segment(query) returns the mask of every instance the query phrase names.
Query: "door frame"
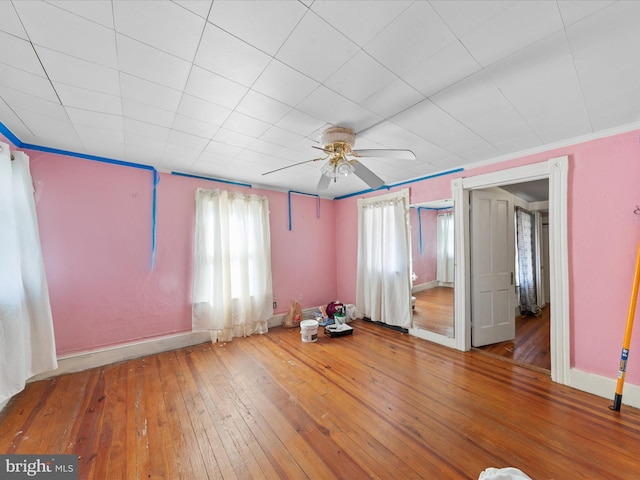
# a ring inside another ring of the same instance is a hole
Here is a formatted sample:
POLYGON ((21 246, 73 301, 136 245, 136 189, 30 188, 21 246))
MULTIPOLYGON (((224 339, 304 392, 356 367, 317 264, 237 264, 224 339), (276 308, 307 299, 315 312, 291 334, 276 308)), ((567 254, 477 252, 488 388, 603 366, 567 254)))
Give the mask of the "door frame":
POLYGON ((567 213, 569 156, 563 156, 532 164, 465 178, 452 179, 452 190, 454 198, 454 224, 456 252, 454 305, 455 329, 455 346, 458 350, 467 351, 471 349, 471 308, 469 236, 469 191, 548 178, 549 182, 549 266, 551 296, 550 301, 550 333, 551 377, 553 381, 568 385, 570 369, 570 326, 568 260, 568 217, 567 213))

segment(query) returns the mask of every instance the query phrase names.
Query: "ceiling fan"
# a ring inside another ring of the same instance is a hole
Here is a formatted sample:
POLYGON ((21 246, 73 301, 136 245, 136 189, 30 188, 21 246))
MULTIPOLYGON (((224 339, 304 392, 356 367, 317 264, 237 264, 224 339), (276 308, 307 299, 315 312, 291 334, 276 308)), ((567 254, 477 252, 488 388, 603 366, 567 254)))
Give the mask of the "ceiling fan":
POLYGON ((368 157, 379 158, 387 158, 403 160, 416 160, 415 154, 409 150, 383 149, 370 149, 352 150, 355 140, 355 133, 352 129, 343 127, 331 127, 324 131, 322 136, 324 147, 312 146, 327 154, 323 157, 311 159, 264 173, 265 175, 298 165, 311 162, 327 160, 321 169, 322 174, 317 187, 318 190, 326 190, 332 180, 336 181, 339 176, 347 176, 353 173, 375 190, 384 185, 384 181, 362 163, 361 160, 368 157))

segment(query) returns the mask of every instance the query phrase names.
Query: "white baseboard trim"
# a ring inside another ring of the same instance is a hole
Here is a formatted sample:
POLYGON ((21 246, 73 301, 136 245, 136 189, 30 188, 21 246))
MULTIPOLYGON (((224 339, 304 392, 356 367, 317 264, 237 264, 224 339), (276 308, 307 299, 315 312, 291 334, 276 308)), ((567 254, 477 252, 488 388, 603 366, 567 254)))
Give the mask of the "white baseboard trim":
POLYGON ((413 294, 414 293, 415 293, 434 288, 439 286, 439 282, 435 280, 429 282, 417 285, 414 285, 411 290, 413 294))
MULTIPOLYGON (((569 386, 610 400, 609 404, 612 405, 616 390, 617 378, 609 378, 594 374, 583 372, 571 367, 569 374, 569 386)), ((640 408, 640 386, 629 384, 625 384, 623 389, 622 404, 637 408, 640 408)))
POLYGON ((75 372, 154 354, 190 346, 210 341, 212 336, 207 332, 186 332, 178 334, 139 341, 87 352, 58 357, 58 368, 54 370, 37 375, 29 379, 29 382, 40 380, 54 376, 75 372))
MULTIPOLYGON (((149 339, 66 356, 59 357, 57 369, 34 376, 27 381, 31 382, 64 374, 76 372, 128 360, 186 347, 211 341, 210 333, 201 331, 199 332, 186 332, 168 336, 149 339)), ((268 328, 273 328, 281 325, 285 314, 281 314, 270 318, 268 322, 268 328)), ((311 317, 318 307, 303 309, 303 317, 311 317)))

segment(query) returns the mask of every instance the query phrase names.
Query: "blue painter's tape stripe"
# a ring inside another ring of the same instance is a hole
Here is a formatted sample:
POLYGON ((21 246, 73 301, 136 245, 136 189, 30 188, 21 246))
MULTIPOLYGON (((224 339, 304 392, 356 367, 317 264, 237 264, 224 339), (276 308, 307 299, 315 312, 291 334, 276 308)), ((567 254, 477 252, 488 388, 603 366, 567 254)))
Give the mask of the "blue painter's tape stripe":
POLYGON ((22 143, 5 125, 0 122, 0 133, 4 135, 7 139, 13 143, 16 147, 21 148, 22 143))
POLYGON ((252 188, 253 185, 234 181, 219 179, 216 178, 189 174, 173 171, 170 173, 173 175, 199 179, 218 182, 228 184, 252 188))
POLYGON ((28 149, 50 153, 58 154, 95 161, 130 167, 153 171, 154 170, 154 166, 145 165, 103 157, 86 154, 83 154, 69 151, 29 144, 21 144, 20 148, 28 149))
POLYGON ((154 168, 153 173, 153 190, 152 213, 152 251, 151 266, 151 270, 154 270, 155 265, 156 249, 156 227, 157 205, 157 186, 160 180, 159 173, 154 168))
POLYGON ((387 186, 383 186, 376 190, 371 189, 365 190, 342 196, 336 197, 335 196, 334 200, 338 200, 360 195, 373 192, 379 190, 384 189, 388 189, 403 185, 417 182, 429 179, 464 171, 464 168, 455 169, 443 172, 410 180, 403 182, 397 183, 387 186))
POLYGON ((312 194, 298 191, 290 190, 288 193, 288 228, 290 232, 292 229, 292 221, 291 198, 291 194, 295 194, 316 197, 317 199, 317 208, 316 214, 317 218, 320 218, 320 196, 316 194, 312 194))

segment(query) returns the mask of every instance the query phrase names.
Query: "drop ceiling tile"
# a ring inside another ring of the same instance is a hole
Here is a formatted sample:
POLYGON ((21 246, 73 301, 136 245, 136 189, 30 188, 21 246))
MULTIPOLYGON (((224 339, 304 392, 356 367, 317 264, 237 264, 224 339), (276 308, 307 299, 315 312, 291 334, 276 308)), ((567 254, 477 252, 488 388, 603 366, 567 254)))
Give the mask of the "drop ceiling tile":
POLYGON ((302 73, 321 82, 343 65, 359 50, 358 46, 315 14, 308 11, 277 53, 276 58, 289 66, 302 73))
POLYGON ((69 120, 64 109, 59 102, 53 102, 37 97, 25 93, 11 88, 0 85, 0 98, 3 100, 22 117, 22 112, 36 113, 43 116, 64 122, 69 120))
POLYGON ((194 66, 192 70, 186 85, 185 91, 191 95, 222 106, 230 109, 234 109, 247 92, 248 88, 238 83, 232 81, 196 66, 194 66))
POLYGON ((67 117, 62 107, 58 106, 58 112, 47 111, 46 115, 41 112, 21 110, 21 119, 34 135, 30 142, 36 145, 73 151, 84 152, 84 148, 73 126, 67 117), (49 116, 48 113, 54 113, 55 116, 49 116))
POLYGON ((270 128, 270 124, 235 111, 233 111, 224 123, 224 128, 256 138, 261 136, 266 131, 270 128))
POLYGON ((249 90, 240 102, 236 108, 237 112, 242 113, 250 117, 261 120, 268 123, 273 124, 282 119, 292 109, 288 105, 266 96, 253 90, 249 90))
POLYGON ((86 145, 87 152, 88 154, 108 159, 123 161, 125 157, 124 143, 107 143, 100 141, 101 142, 86 145))
POLYGON ((0 122, 4 125, 22 142, 26 142, 28 138, 31 138, 33 134, 9 106, 0 96, 0 122))
POLYGON ((275 126, 271 126, 260 138, 261 140, 272 144, 280 145, 285 147, 298 142, 302 140, 303 136, 281 128, 275 126))
POLYGON ((222 158, 227 162, 229 158, 233 158, 236 156, 242 151, 242 147, 236 146, 226 143, 221 142, 216 140, 213 140, 208 143, 202 155, 206 154, 210 156, 216 156, 222 158))
POLYGON ((389 118, 425 99, 425 96, 420 93, 401 79, 397 79, 390 84, 380 90, 362 101, 361 105, 371 111, 385 118, 389 118))
POLYGON ((17 14, 13 6, 12 2, 0 1, 0 31, 16 36, 24 40, 28 40, 29 38, 23 27, 17 14))
POLYGON ((53 102, 59 102, 52 85, 47 78, 14 68, 4 63, 0 63, 0 85, 53 102))
POLYGON ((294 109, 292 109, 274 125, 280 128, 291 132, 306 136, 317 131, 326 125, 324 121, 294 109))
POLYGON ((430 96, 480 70, 480 66, 458 40, 456 40, 420 63, 403 74, 402 77, 412 87, 426 96, 430 96))
POLYGON ((361 50, 354 55, 350 60, 324 82, 324 85, 330 89, 355 102, 359 102, 393 82, 397 77, 390 71, 375 60, 365 52, 361 50))
POLYGON ((122 35, 117 35, 117 42, 119 55, 118 59, 119 69, 124 72, 176 89, 182 90, 186 83, 191 67, 191 63, 162 51, 139 42, 122 35))
POLYGON ((520 114, 496 86, 488 75, 482 72, 468 78, 445 90, 431 97, 431 101, 471 130, 483 137, 486 141, 495 146, 504 138, 520 137, 527 136, 533 133, 530 127, 524 120, 520 114))
POLYGON ((141 137, 133 139, 130 135, 125 146, 125 157, 126 161, 143 165, 147 165, 156 167, 160 164, 164 148, 164 142, 151 142, 141 137))
POLYGON ((120 73, 120 86, 123 98, 132 100, 166 110, 175 112, 177 109, 181 100, 182 91, 170 88, 153 82, 129 75, 125 73, 120 73))
POLYGON ((586 119, 588 115, 583 99, 580 83, 576 74, 571 53, 563 33, 559 33, 539 42, 524 50, 517 56, 498 63, 486 71, 503 94, 531 127, 536 131, 555 121, 554 117, 558 116, 562 125, 567 119, 565 114, 572 112, 572 119, 582 124, 581 119, 586 119))
POLYGON ((104 144, 109 144, 124 145, 124 132, 110 129, 97 128, 83 125, 73 125, 88 153, 93 154, 97 145, 104 144))
POLYGON ((353 0, 337 2, 333 0, 316 0, 311 4, 311 9, 328 23, 348 37, 355 43, 361 47, 365 45, 399 15, 414 2, 408 1, 386 1, 364 2, 360 0, 353 0), (354 23, 353 18, 359 19, 354 23))
POLYGON ((238 1, 226 2, 214 1, 209 16, 209 22, 228 32, 232 32, 234 36, 260 49, 270 55, 275 55, 307 10, 301 3, 288 1, 266 2, 261 0, 253 1, 238 1))
POLYGON ((66 112, 71 121, 76 127, 83 126, 99 129, 115 130, 116 131, 122 132, 123 126, 123 118, 119 115, 108 114, 82 109, 71 107, 65 107, 66 112))
POLYGON ((380 116, 339 95, 323 86, 321 86, 299 104, 295 107, 302 112, 322 120, 330 124, 354 129, 356 132, 376 123, 381 120, 380 116))
POLYGON ((394 123, 412 132, 446 151, 453 153, 468 161, 477 161, 494 156, 500 153, 490 144, 431 102, 427 100, 399 114, 393 119, 394 123))
POLYGON ((120 84, 117 69, 111 68, 64 54, 42 47, 36 47, 38 55, 50 79, 55 83, 61 83, 102 93, 112 95, 120 95, 120 84))
POLYGON ((231 109, 201 99, 187 94, 184 94, 181 99, 178 109, 178 114, 188 117, 213 125, 221 126, 231 113, 231 109))
POLYGON ((122 105, 120 97, 88 90, 74 86, 58 83, 54 83, 55 89, 60 99, 66 107, 72 107, 110 114, 118 115, 122 115, 122 105))
POLYGON ((599 12, 568 28, 566 33, 586 102, 592 115, 601 115, 610 109, 609 101, 614 101, 619 92, 633 91, 640 82, 640 64, 630 60, 636 56, 636 47, 640 41, 640 33, 637 27, 637 20, 640 16, 640 5, 636 2, 620 2, 599 12), (614 30, 609 27, 613 24, 617 25, 614 30))
POLYGON ((147 139, 151 141, 164 144, 170 132, 169 128, 159 126, 137 120, 136 119, 124 118, 123 123, 123 128, 125 135, 125 139, 128 135, 132 138, 139 137, 147 139))
POLYGON ((100 24, 110 29, 114 29, 113 18, 112 0, 93 0, 89 2, 85 1, 69 0, 47 0, 47 2, 57 7, 77 15, 86 19, 100 24))
POLYGON ((213 137, 214 141, 236 147, 243 148, 247 147, 254 139, 254 137, 230 130, 222 127, 216 133, 213 137))
POLYGON ((204 19, 172 2, 151 0, 139 1, 131 1, 117 0, 113 5, 115 24, 116 31, 143 43, 191 62, 194 57, 205 23, 204 19), (166 32, 171 32, 170 36, 166 32))
POLYGON ((215 26, 207 24, 195 57, 195 64, 203 68, 248 87, 252 85, 271 60, 271 57, 258 49, 235 37, 215 26))
POLYGON ((455 40, 455 37, 443 22, 428 2, 415 2, 364 47, 366 51, 389 69, 400 75, 423 61, 455 40))
POLYGON ((615 3, 615 0, 559 0, 557 3, 565 28, 572 25, 615 3))
POLYGON ((172 171, 185 172, 189 170, 191 166, 200 155, 201 154, 201 150, 191 148, 180 145, 177 145, 167 142, 162 153, 158 167, 163 170, 172 171))
POLYGON ((122 99, 123 117, 134 119, 158 126, 170 128, 172 126, 175 115, 175 112, 170 111, 137 102, 127 99, 122 99))
POLYGON ((272 61, 254 84, 252 89, 267 96, 291 106, 295 106, 319 86, 318 82, 300 73, 288 66, 278 61, 272 61))
POLYGON ((117 68, 117 56, 114 30, 110 29, 44 2, 13 2, 22 23, 29 32, 30 40, 35 44, 70 55, 87 60, 93 61, 112 68, 117 68))
POLYGON ((206 147, 209 142, 208 139, 186 133, 175 130, 171 130, 168 138, 166 143, 191 148, 196 150, 201 151, 206 147))
POLYGON ((177 4, 201 17, 206 19, 209 13, 211 6, 213 0, 172 0, 177 4))
POLYGON ((445 23, 457 37, 463 36, 479 27, 505 9, 511 6, 516 2, 512 0, 484 0, 480 2, 476 0, 457 0, 453 2, 449 0, 435 0, 430 2, 432 6, 445 23))
POLYGON ((564 27, 555 2, 519 1, 501 11, 477 28, 461 38, 463 44, 479 64, 486 67, 520 50, 557 32, 562 31, 564 27))
POLYGON ((2 45, 2 49, 0 49, 0 62, 21 70, 44 77, 46 76, 45 72, 31 44, 27 41, 7 33, 0 32, 0 45, 2 45))
POLYGON ((172 125, 172 129, 185 133, 196 135, 208 139, 212 138, 220 127, 220 125, 206 122, 187 116, 177 114, 172 125))

